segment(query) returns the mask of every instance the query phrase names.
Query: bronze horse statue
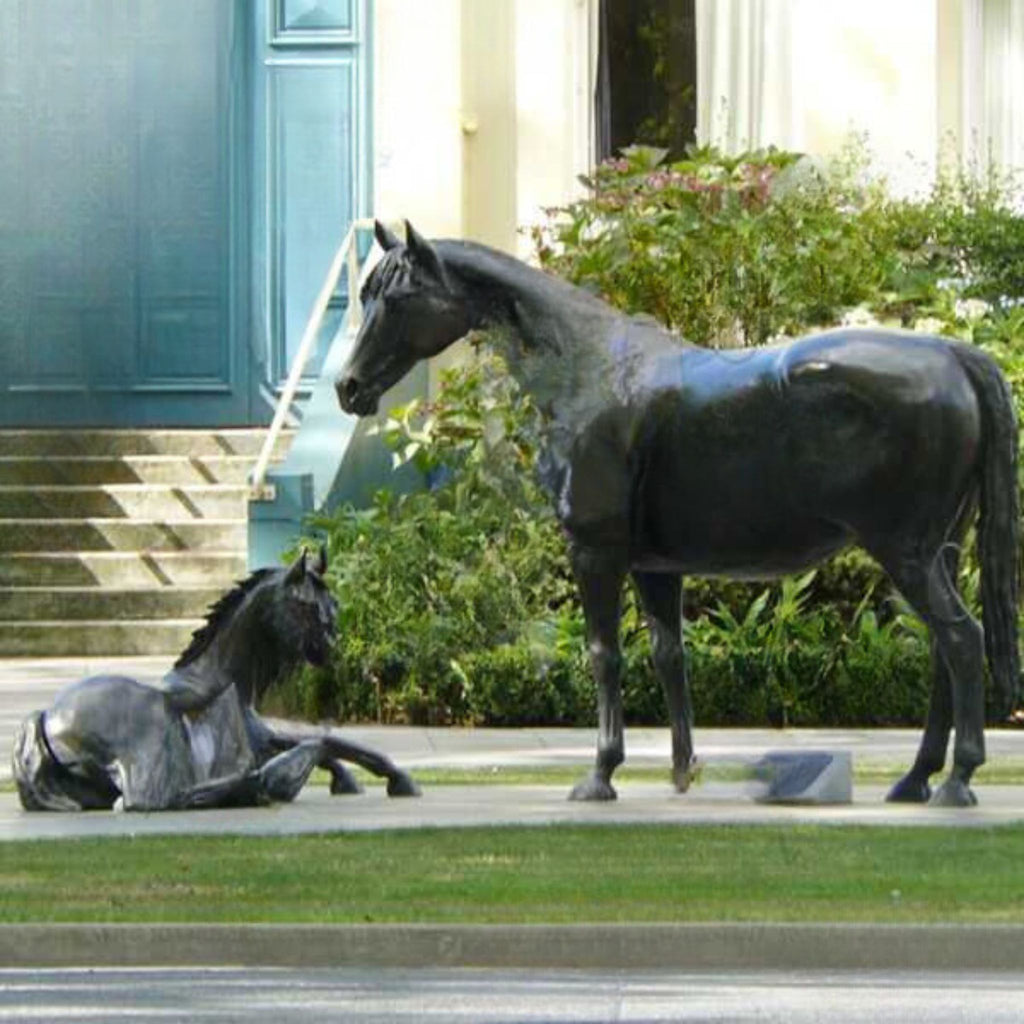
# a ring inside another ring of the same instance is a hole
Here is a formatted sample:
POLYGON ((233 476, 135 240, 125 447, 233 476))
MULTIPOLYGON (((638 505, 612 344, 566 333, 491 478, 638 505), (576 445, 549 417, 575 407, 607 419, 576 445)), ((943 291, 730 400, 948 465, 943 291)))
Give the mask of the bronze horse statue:
POLYGON ((547 438, 540 470, 566 534, 585 614, 589 651, 598 691, 599 733, 595 770, 570 793, 574 799, 613 800, 612 773, 624 758, 619 639, 620 599, 625 576, 631 573, 651 632, 654 661, 670 712, 674 784, 686 791, 693 772, 692 708, 681 636, 681 574, 761 579, 799 571, 856 542, 878 560, 930 631, 934 672, 926 728, 913 766, 888 794, 890 800, 966 805, 975 803, 970 776, 985 759, 984 655, 1003 710, 1016 701, 1019 681, 1017 427, 1009 386, 992 360, 978 349, 944 339, 889 330, 842 329, 813 334, 791 343, 729 352, 691 346, 647 317, 625 315, 591 294, 482 245, 452 240, 427 242, 408 225, 405 244, 378 223, 375 236, 385 253, 364 284, 365 321, 335 388, 343 411, 363 416, 375 413, 381 395, 421 360, 436 355, 473 329, 488 329, 514 377, 547 417, 547 438), (955 585, 961 544, 977 512, 984 631, 967 610, 955 585), (928 779, 944 766, 951 729, 955 729, 952 771, 933 795, 928 779))
POLYGON ((61 690, 50 707, 25 719, 15 740, 11 764, 22 804, 28 810, 68 811, 112 808, 120 798, 125 810, 144 811, 256 805, 293 800, 317 764, 331 773, 331 793, 358 792, 358 782, 340 760, 351 761, 388 780, 389 795, 418 795, 416 783, 382 755, 325 730, 298 723, 268 721, 257 714, 256 703, 269 687, 304 661, 318 666, 326 662, 336 631, 337 605, 323 580, 327 559, 323 550, 313 564, 304 552, 290 567, 259 569, 213 605, 207 620, 158 686, 122 676, 98 675, 75 682, 61 690))

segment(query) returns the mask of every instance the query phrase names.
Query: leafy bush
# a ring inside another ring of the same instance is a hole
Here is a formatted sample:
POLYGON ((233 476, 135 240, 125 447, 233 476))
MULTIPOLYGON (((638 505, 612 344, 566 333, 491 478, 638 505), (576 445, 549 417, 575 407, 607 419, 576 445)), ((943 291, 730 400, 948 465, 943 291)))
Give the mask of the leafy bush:
MULTIPOLYGON (((1008 375, 1020 408, 1024 394, 1024 225, 1003 182, 942 181, 922 200, 895 200, 866 178, 856 153, 824 169, 771 149, 728 159, 712 150, 693 150, 686 160, 662 167, 659 151, 637 147, 595 171, 589 196, 552 213, 550 225, 536 236, 541 263, 629 311, 651 313, 693 341, 710 344, 757 344, 781 334, 842 322, 900 325, 970 340, 992 353, 1008 375)), ((394 722, 510 724, 578 724, 594 722, 594 690, 585 653, 584 627, 559 528, 532 475, 540 428, 538 414, 494 358, 480 357, 445 375, 438 400, 393 410, 383 430, 398 463, 412 462, 433 483, 431 489, 398 497, 381 492, 369 510, 341 509, 312 524, 329 538, 331 580, 340 600, 340 640, 330 669, 303 674, 280 698, 287 707, 307 715, 394 722)), ((727 581, 687 580, 684 601, 685 632, 696 718, 701 724, 856 725, 920 724, 929 689, 927 636, 870 557, 853 549, 798 578, 765 587, 727 581)), ((664 722, 664 703, 635 599, 628 595, 623 616, 624 708, 627 722, 664 722)), ((963 566, 964 593, 976 604, 978 569, 969 556, 963 566)))

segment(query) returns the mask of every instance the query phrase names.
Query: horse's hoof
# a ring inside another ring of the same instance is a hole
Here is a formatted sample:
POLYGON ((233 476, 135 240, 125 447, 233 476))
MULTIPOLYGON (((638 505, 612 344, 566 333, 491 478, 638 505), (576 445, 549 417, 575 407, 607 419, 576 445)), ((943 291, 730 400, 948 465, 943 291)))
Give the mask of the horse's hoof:
POLYGON ((387 785, 387 794, 391 797, 417 797, 422 795, 420 788, 410 775, 403 773, 399 773, 389 777, 387 785))
POLYGON ((967 807, 976 806, 978 802, 974 793, 967 783, 951 775, 934 793, 929 802, 931 806, 952 807, 967 807))
POLYGON ((332 773, 330 785, 330 791, 331 795, 351 795, 360 794, 364 791, 363 787, 351 772, 343 772, 332 773))
POLYGON ((687 792, 691 785, 699 779, 703 765, 696 757, 691 757, 688 767, 684 768, 678 766, 673 768, 673 783, 677 792, 682 793, 687 792))
POLYGON ((617 799, 617 794, 613 786, 607 781, 596 775, 590 775, 575 785, 568 796, 571 801, 611 801, 617 799))
POLYGON ((932 790, 926 778, 922 779, 910 773, 897 782, 890 790, 885 798, 887 802, 926 803, 932 798, 932 790))

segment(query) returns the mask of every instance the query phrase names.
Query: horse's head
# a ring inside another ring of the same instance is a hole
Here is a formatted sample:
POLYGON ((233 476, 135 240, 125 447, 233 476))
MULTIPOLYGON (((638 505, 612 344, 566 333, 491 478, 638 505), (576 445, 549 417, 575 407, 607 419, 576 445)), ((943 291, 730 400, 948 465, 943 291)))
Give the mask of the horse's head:
POLYGON ((402 379, 416 363, 439 353, 468 332, 471 326, 466 305, 453 291, 450 280, 436 250, 406 222, 407 240, 405 244, 377 221, 374 234, 385 253, 366 281, 360 298, 364 307, 364 318, 350 358, 335 383, 339 403, 345 412, 363 416, 376 413, 381 394, 402 379))
POLYGON ((309 558, 305 550, 285 572, 277 595, 271 624, 283 642, 290 646, 296 657, 316 666, 325 664, 336 635, 338 607, 323 578, 327 566, 326 551, 322 547, 315 561, 309 558))

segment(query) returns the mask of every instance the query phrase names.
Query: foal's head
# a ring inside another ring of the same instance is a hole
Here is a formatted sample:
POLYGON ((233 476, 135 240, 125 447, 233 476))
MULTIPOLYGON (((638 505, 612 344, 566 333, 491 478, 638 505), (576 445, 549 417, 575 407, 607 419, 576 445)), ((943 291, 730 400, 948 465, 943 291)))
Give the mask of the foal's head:
POLYGON ((376 413, 381 394, 402 379, 417 362, 438 354, 469 331, 471 324, 466 305, 453 290, 449 276, 434 247, 406 223, 407 239, 405 244, 377 221, 374 234, 385 254, 365 282, 361 297, 364 308, 364 317, 351 356, 335 383, 339 403, 345 412, 363 416, 376 413))
POLYGON ((326 551, 322 547, 316 559, 309 558, 305 550, 287 570, 278 570, 280 577, 275 586, 269 606, 263 616, 266 626, 274 635, 283 652, 282 660, 305 661, 315 666, 325 665, 336 635, 338 606, 323 579, 327 566, 326 551))
POLYGON ((195 632, 189 645, 176 661, 175 668, 198 666, 198 671, 210 671, 212 666, 229 667, 236 676, 235 681, 245 696, 258 698, 265 688, 303 661, 319 666, 326 662, 336 634, 338 606, 323 579, 327 564, 326 551, 322 549, 314 560, 304 550, 290 567, 259 569, 226 594, 210 608, 205 625, 195 632))

